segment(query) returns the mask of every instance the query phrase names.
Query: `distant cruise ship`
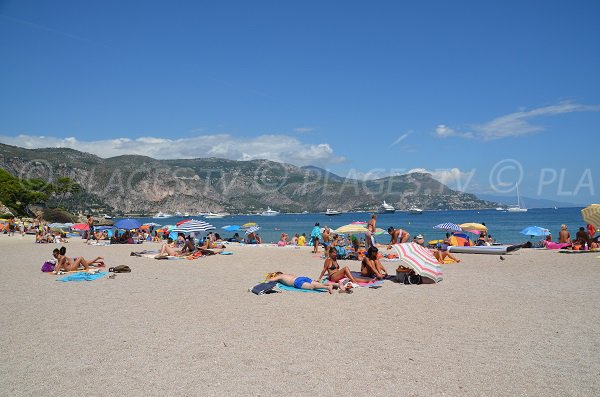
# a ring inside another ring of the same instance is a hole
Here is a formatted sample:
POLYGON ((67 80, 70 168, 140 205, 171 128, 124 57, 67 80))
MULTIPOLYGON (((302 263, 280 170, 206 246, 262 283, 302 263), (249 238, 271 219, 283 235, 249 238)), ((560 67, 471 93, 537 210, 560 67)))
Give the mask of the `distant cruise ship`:
POLYGON ((396 209, 391 205, 386 203, 385 200, 384 200, 382 205, 380 206, 378 211, 380 214, 391 213, 395 213, 396 209))

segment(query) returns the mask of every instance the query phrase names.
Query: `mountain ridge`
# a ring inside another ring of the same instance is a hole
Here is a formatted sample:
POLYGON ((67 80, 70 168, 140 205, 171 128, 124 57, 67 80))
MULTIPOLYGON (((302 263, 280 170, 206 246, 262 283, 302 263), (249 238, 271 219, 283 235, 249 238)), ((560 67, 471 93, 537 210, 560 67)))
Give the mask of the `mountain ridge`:
POLYGON ((94 208, 100 209, 103 204, 108 212, 139 213, 171 212, 178 211, 193 213, 212 211, 239 213, 257 212, 268 207, 284 212, 321 211, 331 208, 342 211, 375 211, 384 200, 400 210, 406 210, 413 206, 432 210, 493 208, 497 203, 480 200, 475 195, 454 191, 425 173, 408 174, 364 181, 341 177, 317 167, 302 167, 265 160, 234 160, 215 158, 177 159, 160 160, 138 155, 123 155, 104 159, 94 155, 72 149, 60 148, 28 149, 0 144, 0 167, 15 175, 52 181, 59 177, 69 177, 81 185, 83 192, 64 201, 75 210, 86 211, 85 202, 79 204, 78 200, 93 202, 94 208))

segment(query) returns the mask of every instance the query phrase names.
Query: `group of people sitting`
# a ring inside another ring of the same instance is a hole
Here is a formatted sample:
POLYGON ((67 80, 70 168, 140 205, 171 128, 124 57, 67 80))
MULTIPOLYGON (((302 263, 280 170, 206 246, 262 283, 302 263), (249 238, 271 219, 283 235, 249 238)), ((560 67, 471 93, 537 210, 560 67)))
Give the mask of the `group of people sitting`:
POLYGON ((552 249, 561 248, 559 249, 584 250, 593 250, 600 249, 600 234, 596 236, 596 230, 593 224, 588 224, 587 227, 580 227, 576 234, 574 239, 572 238, 567 226, 562 224, 558 236, 559 238, 558 243, 552 241, 553 239, 551 234, 547 235, 545 239, 538 244, 540 247, 544 247, 552 249))
POLYGON ((218 234, 210 232, 201 244, 197 244, 193 236, 191 235, 186 236, 182 233, 178 233, 176 241, 169 238, 165 244, 163 244, 156 258, 159 259, 166 256, 184 256, 193 255, 197 253, 208 254, 208 255, 217 253, 224 250, 226 247, 224 242, 218 234))

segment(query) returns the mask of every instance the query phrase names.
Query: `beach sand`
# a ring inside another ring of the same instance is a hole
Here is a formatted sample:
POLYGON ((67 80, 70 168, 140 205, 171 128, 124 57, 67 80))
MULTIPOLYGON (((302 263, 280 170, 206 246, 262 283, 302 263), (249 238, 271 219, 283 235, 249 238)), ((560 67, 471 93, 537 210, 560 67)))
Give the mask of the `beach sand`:
MULTIPOLYGON (((129 265, 133 272, 91 282, 65 283, 54 281, 58 276, 40 273, 40 267, 57 244, 34 244, 30 238, 0 236, 0 269, 1 283, 0 388, 2 395, 63 396, 279 395, 460 396, 502 395, 585 396, 600 395, 600 287, 600 261, 597 254, 568 255, 545 251, 521 250, 502 261, 495 255, 459 255, 463 263, 444 265, 444 280, 436 285, 405 286, 386 281, 382 289, 361 288, 352 294, 300 293, 294 292, 257 296, 247 291, 269 272, 279 270, 317 278, 323 262, 308 249, 231 246, 234 255, 209 257, 193 261, 181 260, 162 261, 129 256, 130 250, 157 249, 157 244, 102 246, 85 246, 79 239, 67 244, 68 256, 104 256, 108 266, 129 265)), ((358 271, 358 261, 339 261, 358 271)), ((393 274, 397 263, 384 263, 393 274)))

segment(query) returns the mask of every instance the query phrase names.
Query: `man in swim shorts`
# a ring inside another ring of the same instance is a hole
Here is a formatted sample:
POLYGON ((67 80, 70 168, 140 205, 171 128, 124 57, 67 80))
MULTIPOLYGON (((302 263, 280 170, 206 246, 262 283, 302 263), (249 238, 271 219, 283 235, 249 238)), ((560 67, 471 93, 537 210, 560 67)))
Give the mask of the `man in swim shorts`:
POLYGON ((340 284, 336 283, 328 284, 323 284, 315 281, 308 277, 300 276, 289 274, 285 274, 281 272, 277 272, 275 273, 270 273, 267 278, 268 281, 277 281, 285 285, 296 288, 301 289, 313 290, 318 289, 325 289, 331 294, 334 287, 336 288, 340 288, 340 284))

